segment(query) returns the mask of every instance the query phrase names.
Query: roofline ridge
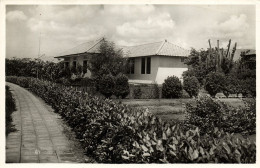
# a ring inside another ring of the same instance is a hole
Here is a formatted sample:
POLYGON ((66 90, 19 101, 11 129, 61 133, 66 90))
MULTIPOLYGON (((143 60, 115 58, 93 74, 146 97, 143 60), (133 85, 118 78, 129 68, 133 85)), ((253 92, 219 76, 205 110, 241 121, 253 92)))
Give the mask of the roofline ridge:
POLYGON ((159 42, 154 42, 141 44, 129 46, 125 46, 128 47, 134 47, 144 45, 152 44, 156 43, 160 43, 164 41, 157 41, 159 42))
MULTIPOLYGON (((87 41, 75 46, 60 53, 60 55, 64 53, 77 47, 90 42, 95 41, 99 41, 104 38, 102 37, 97 40, 91 40, 87 41)), ((92 47, 91 46, 91 48, 92 48, 92 47)))
POLYGON ((163 41, 161 45, 156 52, 155 55, 158 55, 162 48, 166 42, 167 41, 163 41))
POLYGON ((104 40, 104 37, 103 37, 99 39, 97 43, 96 43, 85 52, 87 52, 93 48, 99 43, 103 40, 104 40))
POLYGON ((184 48, 174 44, 170 42, 167 42, 175 46, 184 50, 190 51, 184 48))

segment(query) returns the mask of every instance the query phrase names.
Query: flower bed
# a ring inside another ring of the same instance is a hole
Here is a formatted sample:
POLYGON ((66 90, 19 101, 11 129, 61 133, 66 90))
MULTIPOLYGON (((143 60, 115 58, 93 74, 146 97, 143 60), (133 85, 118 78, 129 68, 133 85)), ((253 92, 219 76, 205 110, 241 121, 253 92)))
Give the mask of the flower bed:
POLYGON ((73 129, 88 154, 95 158, 97 162, 108 163, 241 163, 255 163, 256 157, 256 145, 248 140, 242 141, 235 138, 231 135, 222 131, 215 130, 211 136, 207 135, 201 136, 198 128, 193 129, 183 132, 178 124, 172 125, 162 122, 161 120, 145 111, 138 109, 130 108, 124 105, 116 103, 108 99, 101 99, 84 92, 76 92, 73 88, 62 86, 46 81, 42 81, 34 78, 18 77, 7 77, 7 81, 15 83, 23 87, 29 88, 33 92, 42 98, 55 109, 73 129))

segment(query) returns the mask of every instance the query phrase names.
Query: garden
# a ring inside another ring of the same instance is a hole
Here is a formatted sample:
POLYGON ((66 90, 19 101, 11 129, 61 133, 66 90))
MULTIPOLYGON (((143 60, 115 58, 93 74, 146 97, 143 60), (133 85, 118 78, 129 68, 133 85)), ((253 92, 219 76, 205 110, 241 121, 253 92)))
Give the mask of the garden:
POLYGON ((40 61, 24 60, 20 71, 15 71, 10 67, 16 67, 15 63, 22 60, 6 60, 7 74, 6 81, 14 83, 28 89, 40 97, 56 111, 73 130, 85 151, 86 155, 93 157, 99 163, 256 163, 256 143, 248 138, 238 138, 237 134, 247 137, 256 134, 256 103, 254 98, 239 100, 234 107, 228 101, 216 99, 215 95, 222 91, 225 95, 241 93, 248 97, 255 97, 255 83, 249 81, 255 80, 252 69, 245 69, 243 60, 239 64, 232 63, 232 54, 223 53, 230 57, 222 57, 222 65, 219 60, 219 48, 200 51, 193 50, 186 63, 191 67, 184 75, 183 85, 177 77, 168 77, 162 87, 162 94, 165 99, 149 100, 140 100, 135 103, 124 99, 129 93, 128 78, 122 73, 124 66, 115 68, 114 62, 121 62, 120 53, 114 50, 112 46, 105 44, 102 48, 103 57, 95 58, 99 60, 92 60, 94 73, 91 82, 97 91, 104 96, 97 96, 85 91, 79 91, 72 87, 64 85, 59 79, 65 79, 64 71, 61 64, 44 63, 40 69, 27 68, 29 63, 37 68, 40 61), (171 114, 182 114, 180 118, 165 119, 171 114), (182 99, 184 89, 192 99, 182 99), (210 95, 199 95, 202 86, 210 95), (109 55, 114 56, 110 63, 109 55), (200 71, 203 64, 205 71, 200 71), (110 98, 115 95, 116 100, 110 98), (164 118, 159 115, 166 114, 164 118))

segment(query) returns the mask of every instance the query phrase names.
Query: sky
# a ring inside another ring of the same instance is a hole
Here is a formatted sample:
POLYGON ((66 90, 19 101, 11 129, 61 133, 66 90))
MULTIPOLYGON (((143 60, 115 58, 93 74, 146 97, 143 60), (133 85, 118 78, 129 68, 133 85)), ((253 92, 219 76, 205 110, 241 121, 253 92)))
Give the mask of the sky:
POLYGON ((212 46, 215 47, 218 39, 221 47, 227 48, 228 39, 232 39, 232 47, 236 41, 238 49, 255 49, 256 23, 255 10, 255 6, 251 5, 153 5, 148 5, 6 5, 6 58, 37 58, 39 52, 43 57, 51 59, 63 52, 85 42, 105 37, 119 45, 124 45, 128 46, 161 41, 167 39, 169 42, 187 49, 196 48, 194 49, 208 48, 208 39, 211 39, 212 46), (39 38, 41 44, 39 49, 39 38))

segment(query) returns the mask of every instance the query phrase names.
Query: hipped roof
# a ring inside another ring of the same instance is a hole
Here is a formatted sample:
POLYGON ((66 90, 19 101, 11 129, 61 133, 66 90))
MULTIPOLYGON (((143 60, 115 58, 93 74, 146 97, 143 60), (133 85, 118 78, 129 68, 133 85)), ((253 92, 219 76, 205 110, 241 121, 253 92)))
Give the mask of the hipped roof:
MULTIPOLYGON (((166 40, 158 42, 144 44, 140 45, 130 46, 117 46, 117 48, 122 49, 123 52, 125 57, 133 57, 150 56, 154 55, 163 56, 170 56, 187 57, 189 54, 189 50, 187 50, 171 43, 166 40)), ((99 49, 100 45, 104 39, 105 38, 101 38, 101 39, 90 41, 77 46, 60 54, 61 55, 54 58, 61 58, 73 56, 73 55, 76 56, 80 54, 87 53, 99 53, 99 49)))

